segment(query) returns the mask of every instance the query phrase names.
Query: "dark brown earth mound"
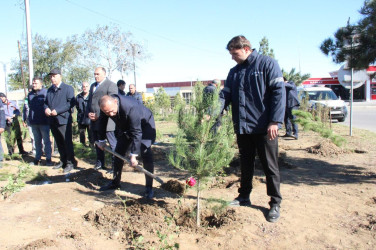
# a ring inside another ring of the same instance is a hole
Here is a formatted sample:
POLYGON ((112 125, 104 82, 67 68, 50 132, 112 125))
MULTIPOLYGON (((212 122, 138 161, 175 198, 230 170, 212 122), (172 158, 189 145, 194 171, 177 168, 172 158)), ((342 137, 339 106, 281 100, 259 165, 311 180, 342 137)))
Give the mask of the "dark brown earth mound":
POLYGON ((180 182, 176 180, 170 180, 166 183, 162 184, 162 186, 161 186, 164 190, 181 195, 183 194, 185 189, 185 185, 180 182))
POLYGON ((346 151, 337 146, 329 140, 325 140, 319 143, 314 146, 307 148, 307 151, 310 153, 324 156, 325 157, 335 155, 339 155, 345 153, 346 153, 346 151))

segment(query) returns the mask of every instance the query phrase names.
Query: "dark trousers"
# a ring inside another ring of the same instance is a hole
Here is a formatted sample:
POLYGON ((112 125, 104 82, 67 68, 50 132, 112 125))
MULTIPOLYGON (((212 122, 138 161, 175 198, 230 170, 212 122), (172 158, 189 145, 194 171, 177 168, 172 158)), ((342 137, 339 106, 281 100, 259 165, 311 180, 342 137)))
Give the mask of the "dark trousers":
POLYGON ((292 111, 298 109, 298 107, 293 107, 291 108, 286 108, 284 121, 286 130, 286 134, 290 135, 294 134, 294 135, 298 136, 298 124, 295 122, 293 121, 297 118, 295 117, 297 116, 293 115, 292 111))
POLYGON ((75 164, 76 162, 74 154, 74 151, 72 139, 72 122, 71 117, 68 121, 68 124, 61 125, 55 124, 51 124, 50 127, 53 136, 57 145, 60 156, 60 161, 65 165, 68 163, 75 164))
POLYGON ((271 197, 270 204, 280 204, 282 199, 280 191, 280 176, 278 162, 278 138, 272 140, 268 140, 267 135, 261 134, 243 134, 241 135, 237 134, 237 142, 239 147, 241 171, 241 184, 238 191, 240 196, 244 198, 248 198, 253 188, 252 182, 255 166, 255 157, 257 152, 263 168, 264 173, 266 177, 267 187, 267 195, 271 197))
MULTIPOLYGON (((153 155, 151 147, 147 147, 142 144, 141 147, 141 155, 145 169, 152 173, 154 172, 153 155)), ((113 183, 116 184, 120 184, 121 180, 121 176, 124 163, 123 160, 119 159, 120 158, 115 157, 114 162, 114 168, 113 183)), ((126 152, 130 145, 131 141, 132 140, 128 139, 125 135, 122 135, 118 140, 115 151, 121 155, 125 156, 126 152)), ((153 183, 153 178, 149 177, 150 176, 145 175, 146 185, 144 186, 148 187, 152 187, 153 183)))
POLYGON ((88 125, 78 124, 79 132, 80 143, 85 144, 86 138, 86 134, 85 136, 86 131, 87 131, 89 143, 93 143, 92 136, 92 135, 90 131, 90 126, 88 125))
MULTIPOLYGON (((114 131, 108 131, 107 133, 106 131, 106 136, 112 150, 115 150, 117 143, 117 139, 115 136, 115 135, 114 131)), ((102 167, 106 166, 105 165, 105 155, 104 151, 95 146, 96 150, 97 159, 97 163, 99 163, 100 162, 102 167)), ((92 136, 93 136, 93 140, 96 141, 98 140, 98 135, 97 131, 93 131, 92 136)), ((114 161, 114 156, 112 158, 114 161)))

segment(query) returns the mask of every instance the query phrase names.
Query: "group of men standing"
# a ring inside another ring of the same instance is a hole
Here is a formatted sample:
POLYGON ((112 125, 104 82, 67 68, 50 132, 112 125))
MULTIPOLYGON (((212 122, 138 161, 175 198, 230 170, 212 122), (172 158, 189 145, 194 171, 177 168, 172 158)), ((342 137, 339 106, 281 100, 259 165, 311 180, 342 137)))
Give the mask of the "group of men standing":
MULTIPOLYGON (((116 84, 106 78, 105 68, 99 67, 94 72, 95 82, 89 87, 88 83, 83 83, 82 92, 75 99, 72 87, 62 82, 60 69, 53 69, 50 74, 52 85, 47 91, 39 87, 38 79, 34 79, 33 84, 33 92, 29 94, 30 112, 32 119, 38 120, 38 126, 32 126, 34 135, 36 148, 41 148, 41 139, 43 138, 47 160, 49 163, 50 151, 45 147, 50 147, 50 142, 45 133, 47 124, 40 113, 36 114, 33 110, 35 106, 43 107, 44 113, 49 121, 50 128, 57 143, 60 155, 60 163, 57 167, 62 167, 66 173, 73 169, 77 163, 74 157, 72 138, 72 120, 71 113, 76 101, 78 111, 78 120, 81 136, 89 127, 91 136, 90 142, 97 141, 96 150, 97 157, 95 167, 97 169, 105 168, 104 156, 105 138, 109 142, 111 149, 124 156, 129 151, 130 164, 134 166, 138 164, 136 157, 141 154, 146 169, 153 173, 153 158, 151 146, 155 140, 155 125, 153 115, 150 110, 142 105, 142 100, 135 90, 135 86, 130 84, 130 91, 126 96, 124 91, 125 82, 121 80, 116 84), (45 100, 41 96, 45 96, 45 100)), ((282 199, 280 188, 280 176, 278 162, 278 131, 285 119, 293 119, 292 110, 299 105, 295 97, 288 97, 286 102, 286 87, 292 94, 294 86, 284 81, 278 63, 272 58, 259 54, 251 46, 250 42, 243 36, 236 36, 228 42, 227 49, 237 65, 230 70, 223 89, 219 93, 222 112, 231 104, 233 123, 239 149, 241 173, 241 181, 238 196, 229 204, 233 206, 251 206, 250 195, 253 188, 252 183, 255 165, 255 157, 257 152, 266 176, 267 193, 270 197, 270 209, 265 218, 270 222, 276 222, 280 216, 280 206, 282 199)), ((106 185, 101 187, 101 191, 119 188, 123 163, 121 159, 113 158, 113 180, 106 185)), ((151 178, 146 177, 146 185, 145 196, 151 198, 153 195, 151 178)), ((292 131, 287 128, 287 136, 294 136, 297 140, 298 134, 296 124, 292 131)), ((212 93, 219 81, 214 81, 213 86, 209 86, 205 91, 212 93)), ((40 149, 36 155, 36 161, 40 160, 40 149)), ((0 121, 0 134, 3 125, 0 121)), ((3 108, 0 104, 0 115, 3 108)), ((80 136, 81 143, 85 140, 80 136)))

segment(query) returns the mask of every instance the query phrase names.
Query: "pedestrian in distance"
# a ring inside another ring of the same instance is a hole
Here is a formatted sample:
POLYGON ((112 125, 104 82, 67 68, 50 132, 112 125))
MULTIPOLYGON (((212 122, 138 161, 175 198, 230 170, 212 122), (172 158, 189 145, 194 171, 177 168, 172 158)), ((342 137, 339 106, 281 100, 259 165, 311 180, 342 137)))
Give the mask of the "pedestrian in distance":
POLYGON ((124 90, 126 85, 126 82, 123 80, 119 80, 117 83, 118 90, 118 94, 121 95, 125 96, 126 94, 124 90))
POLYGON ((60 163, 53 168, 56 169, 63 168, 63 173, 68 173, 76 167, 77 167, 77 162, 75 158, 72 137, 72 112, 75 105, 74 91, 73 87, 63 82, 60 68, 53 68, 49 74, 52 85, 47 91, 47 95, 44 106, 46 115, 48 118, 52 134, 56 142, 60 156, 60 163))
POLYGON ((267 221, 272 222, 276 222, 280 216, 280 205, 282 198, 280 191, 280 176, 278 162, 278 131, 279 127, 283 122, 286 102, 284 82, 282 77, 282 73, 277 62, 272 58, 258 54, 256 50, 252 49, 250 42, 243 36, 236 36, 229 41, 227 45, 227 49, 237 65, 231 69, 227 77, 224 88, 220 93, 220 99, 222 103, 222 110, 231 104, 232 106, 232 117, 238 145, 239 149, 241 172, 241 182, 238 191, 239 195, 229 204, 233 206, 251 206, 250 195, 253 187, 252 182, 255 166, 255 157, 257 152, 266 176, 267 188, 267 193, 270 197, 270 209, 266 217, 267 221))
POLYGON ((86 131, 88 135, 89 145, 93 145, 92 135, 90 129, 90 120, 88 116, 85 114, 87 114, 89 95, 89 89, 90 87, 88 82, 83 82, 82 85, 82 92, 77 95, 76 98, 77 120, 78 127, 79 129, 79 133, 80 143, 86 146, 86 131))
POLYGON ((138 92, 136 90, 136 86, 134 84, 130 84, 129 87, 129 93, 128 91, 127 96, 133 97, 134 98, 141 104, 143 104, 142 97, 142 95, 138 92))
POLYGON ((19 121, 19 117, 21 114, 18 105, 14 101, 9 101, 4 93, 0 93, 0 98, 3 104, 6 122, 5 133, 5 139, 8 149, 8 153, 10 156, 14 154, 14 146, 16 142, 19 150, 19 154, 24 155, 30 154, 24 150, 22 138, 22 134, 20 125, 19 121))
MULTIPOLYGON (((87 117, 91 120, 90 127, 91 133, 92 131, 93 141, 97 141, 100 132, 99 127, 98 119, 100 114, 100 109, 99 102, 100 98, 105 95, 109 95, 118 94, 118 90, 117 85, 106 77, 106 70, 102 67, 97 67, 94 73, 95 81, 90 87, 87 113, 87 117)), ((112 149, 114 151, 116 146, 117 140, 115 134, 115 123, 110 119, 105 129, 106 136, 112 149)), ((96 170, 103 169, 109 169, 105 167, 105 156, 104 151, 95 146, 96 150, 96 162, 94 167, 96 170)), ((113 167, 113 159, 112 161, 112 169, 113 167)))
POLYGON ((295 83, 291 81, 287 81, 285 77, 284 79, 286 91, 286 106, 284 122, 285 123, 286 133, 283 137, 291 137, 296 139, 297 141, 298 137, 298 125, 295 121, 296 117, 293 113, 293 110, 297 110, 298 109, 300 105, 297 89, 295 83))
POLYGON ((44 146, 44 151, 46 158, 46 166, 52 166, 51 155, 52 153, 50 137, 50 128, 48 118, 45 113, 45 109, 44 105, 46 100, 47 94, 47 89, 44 88, 42 79, 38 77, 35 77, 32 82, 32 89, 28 95, 28 121, 30 125, 34 136, 35 148, 35 157, 33 163, 34 165, 38 165, 41 163, 41 159, 43 152, 43 144, 44 146))
MULTIPOLYGON (((99 140, 100 148, 103 149, 105 142, 105 136, 104 129, 108 119, 112 119, 116 124, 120 131, 116 147, 115 152, 123 156, 125 156, 128 151, 130 152, 129 158, 132 166, 137 166, 138 162, 136 158, 140 153, 145 169, 152 173, 154 172, 153 156, 151 147, 155 140, 156 136, 156 132, 154 118, 152 112, 143 105, 139 104, 134 98, 118 95, 113 95, 111 96, 103 96, 100 101, 101 114, 99 119, 101 126, 99 140)), ((113 180, 106 185, 101 187, 100 190, 103 191, 120 188, 121 175, 124 161, 116 157, 114 163, 114 169, 113 180)), ((153 191, 152 187, 153 183, 153 179, 145 174, 146 182, 144 196, 150 199, 153 197, 153 191)))

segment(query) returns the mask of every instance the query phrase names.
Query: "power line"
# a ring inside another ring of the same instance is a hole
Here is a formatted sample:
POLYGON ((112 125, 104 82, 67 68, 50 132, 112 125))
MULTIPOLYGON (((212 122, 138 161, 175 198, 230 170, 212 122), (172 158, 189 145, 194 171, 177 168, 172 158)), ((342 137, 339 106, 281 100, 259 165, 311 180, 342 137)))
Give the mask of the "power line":
POLYGON ((193 46, 189 44, 182 42, 177 41, 155 33, 150 32, 146 30, 127 23, 125 23, 119 20, 109 16, 103 14, 99 12, 86 7, 79 4, 71 1, 72 0, 64 0, 67 2, 78 7, 90 12, 94 14, 110 20, 114 22, 119 24, 123 24, 128 26, 145 33, 159 38, 170 42, 178 45, 183 46, 200 51, 203 51, 212 54, 218 55, 222 55, 222 54, 212 51, 193 46))

